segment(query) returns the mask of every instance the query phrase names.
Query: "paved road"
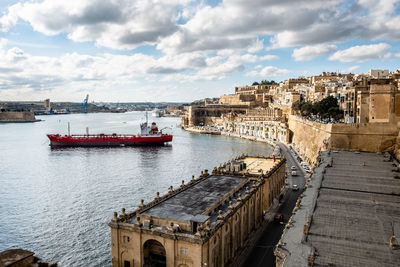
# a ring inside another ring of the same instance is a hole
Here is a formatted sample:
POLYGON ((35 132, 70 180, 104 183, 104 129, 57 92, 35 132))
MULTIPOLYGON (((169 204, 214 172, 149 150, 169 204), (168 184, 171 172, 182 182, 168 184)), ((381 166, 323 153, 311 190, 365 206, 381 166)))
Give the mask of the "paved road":
MULTIPOLYGON (((243 267, 251 266, 252 267, 269 267, 275 266, 275 257, 273 253, 274 246, 278 243, 282 234, 284 228, 284 224, 282 224, 271 222, 261 236, 247 259, 242 266, 243 267)), ((298 197, 305 183, 305 177, 303 172, 297 161, 293 157, 285 145, 278 143, 278 145, 281 149, 281 152, 287 160, 286 165, 287 172, 289 173, 288 180, 290 187, 295 183, 299 186, 300 190, 296 191, 289 190, 285 197, 283 204, 280 207, 277 212, 283 214, 286 223, 296 203, 298 197), (296 166, 298 176, 290 176, 290 166, 296 166)))

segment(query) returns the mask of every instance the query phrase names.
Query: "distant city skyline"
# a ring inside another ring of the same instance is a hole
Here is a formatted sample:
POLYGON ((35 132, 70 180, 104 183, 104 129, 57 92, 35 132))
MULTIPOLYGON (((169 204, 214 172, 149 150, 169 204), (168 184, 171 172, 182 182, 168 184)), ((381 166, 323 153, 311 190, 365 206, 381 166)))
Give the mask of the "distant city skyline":
POLYGON ((0 8, 0 101, 42 100, 48 98, 52 101, 68 101, 81 102, 89 93, 89 101, 106 102, 162 102, 189 102, 198 99, 233 93, 235 86, 251 85, 254 81, 269 80, 281 81, 292 77, 317 75, 322 72, 365 73, 372 69, 388 69, 393 72, 400 67, 400 2, 396 0, 253 0, 200 1, 182 0, 156 1, 100 0, 60 1, 41 0, 33 1, 1 0, 0 8))

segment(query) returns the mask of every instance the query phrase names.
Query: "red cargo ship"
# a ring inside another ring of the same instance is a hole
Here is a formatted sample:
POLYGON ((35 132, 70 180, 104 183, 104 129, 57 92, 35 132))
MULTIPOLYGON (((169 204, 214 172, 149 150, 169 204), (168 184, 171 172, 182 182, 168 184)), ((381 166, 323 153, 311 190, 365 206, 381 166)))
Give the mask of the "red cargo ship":
POLYGON ((114 146, 123 146, 146 145, 160 145, 173 140, 173 136, 169 134, 163 134, 162 131, 163 130, 159 131, 156 123, 152 123, 151 127, 149 127, 147 121, 141 124, 141 133, 137 135, 121 134, 95 134, 71 135, 49 134, 47 135, 50 140, 50 146, 55 147, 66 147, 77 146, 82 147, 103 146, 107 147, 114 146))

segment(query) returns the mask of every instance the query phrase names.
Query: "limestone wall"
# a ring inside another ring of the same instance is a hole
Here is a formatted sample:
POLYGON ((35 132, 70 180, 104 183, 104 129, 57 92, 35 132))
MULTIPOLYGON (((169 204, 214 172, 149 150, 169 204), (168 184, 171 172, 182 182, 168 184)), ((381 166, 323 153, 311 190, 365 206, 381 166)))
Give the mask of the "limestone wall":
POLYGON ((378 152, 395 151, 396 141, 399 131, 395 124, 385 123, 372 123, 350 124, 323 124, 308 120, 292 115, 289 118, 289 128, 293 136, 291 141, 298 152, 299 152, 303 159, 313 166, 317 165, 317 158, 320 152, 327 149, 340 150, 356 150, 370 152, 378 152))
POLYGON ((332 125, 332 130, 331 134, 330 147, 337 150, 357 150, 369 152, 380 152, 393 151, 396 143, 396 139, 398 134, 398 130, 395 124, 385 123, 363 123, 361 124, 336 124, 332 125))
POLYGON ((293 135, 292 140, 296 149, 300 154, 304 160, 313 166, 317 164, 317 158, 320 150, 325 150, 331 136, 331 132, 332 124, 323 124, 303 119, 294 115, 290 115, 288 123, 290 131, 293 135))
POLYGON ((21 122, 28 121, 26 122, 33 121, 37 121, 33 112, 25 111, 27 112, 0 112, 0 122, 21 122))

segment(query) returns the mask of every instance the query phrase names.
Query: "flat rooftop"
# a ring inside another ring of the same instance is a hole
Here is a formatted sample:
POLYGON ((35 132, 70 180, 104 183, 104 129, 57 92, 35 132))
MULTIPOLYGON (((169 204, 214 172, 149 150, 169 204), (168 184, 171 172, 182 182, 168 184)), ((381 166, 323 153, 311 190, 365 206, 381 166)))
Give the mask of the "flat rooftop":
POLYGON ((243 160, 245 164, 246 162, 246 170, 243 171, 246 172, 248 171, 251 174, 255 174, 259 173, 260 168, 261 169, 265 172, 270 170, 282 159, 278 159, 278 158, 274 161, 273 159, 269 159, 253 157, 247 157, 243 160))
POLYGON ((203 217, 202 214, 215 205, 233 191, 246 182, 246 178, 242 177, 224 176, 211 175, 183 191, 165 200, 142 212, 140 214, 161 218, 165 218, 182 221, 206 221, 209 216, 203 217))
POLYGON ((7 250, 0 253, 0 266, 9 266, 13 265, 14 266, 18 264, 21 261, 25 259, 34 255, 34 252, 28 251, 29 250, 17 249, 9 249, 11 250, 7 250))
MULTIPOLYGON (((400 221, 400 179, 395 179, 394 175, 400 173, 392 171, 394 162, 386 162, 383 154, 368 153, 339 152, 330 154, 334 166, 326 168, 309 231, 308 242, 316 249, 315 266, 397 266, 400 262, 400 250, 393 250, 389 245, 389 241, 400 221)), ((400 236, 396 236, 399 241, 400 236)))

